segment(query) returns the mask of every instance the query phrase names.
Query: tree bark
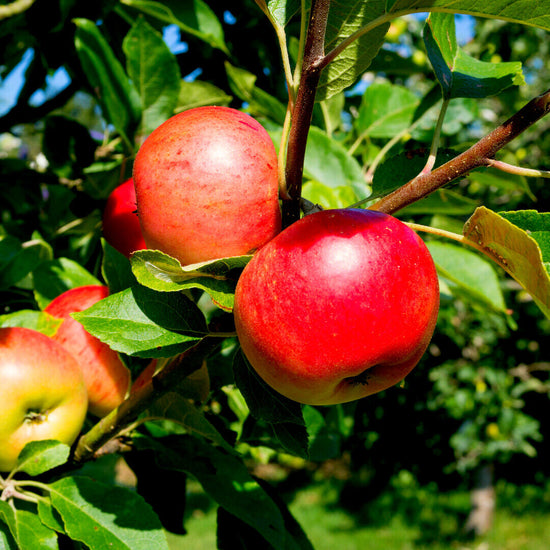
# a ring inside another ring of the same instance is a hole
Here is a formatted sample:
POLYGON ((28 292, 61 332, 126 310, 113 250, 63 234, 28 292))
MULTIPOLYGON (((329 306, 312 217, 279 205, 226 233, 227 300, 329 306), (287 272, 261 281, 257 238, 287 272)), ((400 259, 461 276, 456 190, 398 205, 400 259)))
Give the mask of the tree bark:
POLYGON ((476 485, 472 491, 471 496, 471 500, 472 508, 465 524, 465 532, 478 536, 487 533, 492 525, 496 503, 496 498, 494 484, 494 469, 492 464, 485 464, 479 469, 477 476, 476 485))

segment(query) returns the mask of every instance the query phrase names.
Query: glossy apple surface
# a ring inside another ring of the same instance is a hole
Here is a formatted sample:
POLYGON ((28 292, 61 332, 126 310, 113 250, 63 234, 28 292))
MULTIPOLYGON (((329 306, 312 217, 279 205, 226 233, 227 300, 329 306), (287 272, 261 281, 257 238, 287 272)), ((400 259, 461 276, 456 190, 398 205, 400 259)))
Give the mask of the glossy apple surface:
POLYGON ((184 265, 225 257, 243 255, 255 250, 280 232, 281 220, 278 198, 277 158, 275 148, 266 130, 252 117, 237 110, 224 107, 201 107, 182 112, 169 119, 150 134, 137 153, 133 170, 140 221, 147 248, 160 250, 176 258, 184 265))
POLYGON ((108 287, 101 285, 89 285, 71 289, 56 297, 44 310, 52 316, 63 320, 56 333, 52 338, 62 345, 76 358, 82 369, 88 392, 89 406, 89 411, 96 416, 102 417, 106 415, 123 401, 128 391, 131 380, 130 371, 121 360, 118 354, 107 345, 86 331, 81 323, 71 317, 71 313, 83 311, 109 295, 108 287))
POLYGON ((102 223, 103 236, 110 245, 129 258, 132 252, 147 248, 142 234, 139 220, 137 214, 137 206, 135 188, 131 177, 113 190, 108 197, 103 214, 102 223))
POLYGON ((87 411, 87 399, 86 388, 81 370, 75 359, 61 346, 46 336, 34 330, 18 327, 0 329, 0 471, 10 471, 16 464, 18 455, 25 445, 32 441, 54 439, 70 445, 74 442, 82 427, 87 411))
POLYGON ((236 288, 234 313, 238 337, 246 357, 263 380, 286 397, 305 404, 322 405, 352 401, 385 389, 401 381, 416 365, 427 348, 435 327, 439 305, 438 279, 432 258, 420 237, 407 226, 395 218, 378 212, 348 209, 324 211, 307 216, 290 226, 258 251, 243 271, 236 288))

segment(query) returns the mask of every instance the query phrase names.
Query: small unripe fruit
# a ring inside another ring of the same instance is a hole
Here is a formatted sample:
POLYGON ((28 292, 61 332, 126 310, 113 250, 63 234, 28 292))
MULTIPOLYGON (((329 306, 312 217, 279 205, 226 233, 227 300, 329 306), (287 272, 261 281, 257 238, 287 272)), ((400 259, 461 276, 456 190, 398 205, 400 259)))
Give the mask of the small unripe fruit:
POLYGON ((432 258, 420 237, 406 225, 395 218, 379 212, 349 209, 324 211, 309 215, 293 224, 259 250, 245 268, 237 284, 234 310, 237 333, 242 348, 251 365, 265 382, 286 397, 305 404, 325 405, 351 401, 383 390, 400 382, 417 364, 427 347, 435 328, 439 304, 438 279, 432 258))
POLYGON ((262 246, 280 231, 281 219, 278 198, 278 175, 276 150, 267 131, 249 115, 228 107, 201 107, 182 112, 172 117, 151 133, 138 151, 134 165, 133 175, 137 196, 138 214, 147 248, 160 250, 176 258, 184 265, 225 257, 247 254, 262 246))

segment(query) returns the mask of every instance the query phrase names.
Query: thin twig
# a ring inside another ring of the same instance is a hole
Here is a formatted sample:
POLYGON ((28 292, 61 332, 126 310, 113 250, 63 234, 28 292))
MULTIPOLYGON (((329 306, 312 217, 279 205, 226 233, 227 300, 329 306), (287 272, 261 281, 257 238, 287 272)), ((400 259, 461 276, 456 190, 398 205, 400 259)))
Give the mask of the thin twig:
POLYGON ((81 437, 77 444, 74 454, 74 461, 83 462, 92 458, 102 446, 125 430, 127 426, 135 422, 139 415, 149 408, 156 400, 168 391, 173 391, 179 382, 201 366, 204 358, 218 347, 220 343, 220 338, 206 336, 195 345, 176 357, 164 367, 161 371, 138 390, 132 394, 113 411, 103 418, 88 432, 81 437))

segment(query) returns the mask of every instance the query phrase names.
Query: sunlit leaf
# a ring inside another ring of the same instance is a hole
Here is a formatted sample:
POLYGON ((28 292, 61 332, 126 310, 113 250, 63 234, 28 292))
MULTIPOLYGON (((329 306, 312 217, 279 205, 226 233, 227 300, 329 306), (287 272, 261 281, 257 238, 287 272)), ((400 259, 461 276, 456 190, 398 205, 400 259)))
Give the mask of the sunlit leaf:
POLYGON ((524 287, 546 316, 550 318, 550 214, 533 211, 507 212, 498 214, 484 207, 479 207, 464 226, 464 236, 480 248, 518 282, 524 287))
POLYGON ((92 334, 117 351, 139 357, 171 357, 184 351, 198 342, 207 332, 204 317, 196 305, 181 293, 169 294, 156 292, 140 285, 136 285, 121 292, 110 295, 86 310, 72 315, 92 334))
POLYGON ((207 3, 202 0, 187 0, 183 2, 176 0, 166 0, 161 3, 153 0, 120 0, 123 4, 155 18, 169 25, 173 24, 178 26, 181 30, 194 36, 225 53, 229 53, 225 41, 222 25, 207 3))
POLYGON ((482 98, 497 94, 513 85, 519 85, 524 83, 521 62, 507 62, 495 63, 480 61, 468 55, 457 44, 454 14, 440 13, 431 13, 424 29, 424 40, 428 55, 441 86, 445 98, 467 97, 472 98, 482 98))
POLYGON ((427 245, 436 265, 439 275, 443 277, 451 284, 467 295, 476 305, 481 304, 485 307, 489 307, 500 312, 506 312, 506 306, 497 274, 491 262, 480 256, 480 254, 454 244, 436 241, 429 241, 427 245))
POLYGON ((354 126, 359 134, 376 138, 390 138, 402 131, 407 129, 411 123, 416 109, 420 101, 419 97, 405 87, 385 82, 371 84, 362 96, 357 118, 354 122, 354 126))
POLYGON ((251 257, 250 255, 224 258, 201 263, 182 266, 178 260, 159 251, 151 250, 143 250, 134 252, 132 259, 132 270, 138 281, 142 285, 160 292, 176 292, 193 288, 198 288, 207 292, 219 307, 226 310, 231 310, 233 306, 234 294, 239 272, 247 264, 251 257))
POLYGON ((126 139, 127 143, 131 143, 131 138, 140 120, 141 112, 140 100, 137 92, 107 41, 101 33, 97 25, 91 20, 81 18, 73 20, 77 26, 75 37, 76 50, 83 68, 100 104, 105 117, 121 134, 126 139))
POLYGON ((142 18, 138 18, 124 40, 123 49, 126 55, 128 74, 139 94, 142 108, 141 133, 147 135, 173 114, 176 107, 180 90, 181 73, 175 57, 170 51, 160 34, 156 31, 142 18))

